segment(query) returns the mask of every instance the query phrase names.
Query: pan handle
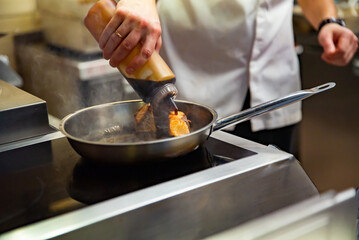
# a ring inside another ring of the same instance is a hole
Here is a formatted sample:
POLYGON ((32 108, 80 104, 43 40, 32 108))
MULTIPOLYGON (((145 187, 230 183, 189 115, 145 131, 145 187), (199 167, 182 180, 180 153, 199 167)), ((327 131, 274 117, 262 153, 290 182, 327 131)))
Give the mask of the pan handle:
POLYGON ((333 88, 336 84, 334 82, 330 82, 310 89, 302 90, 295 92, 284 97, 272 100, 240 112, 218 120, 213 127, 213 131, 219 130, 225 127, 231 126, 248 120, 252 118, 285 106, 291 104, 295 102, 300 101, 313 95, 333 88))

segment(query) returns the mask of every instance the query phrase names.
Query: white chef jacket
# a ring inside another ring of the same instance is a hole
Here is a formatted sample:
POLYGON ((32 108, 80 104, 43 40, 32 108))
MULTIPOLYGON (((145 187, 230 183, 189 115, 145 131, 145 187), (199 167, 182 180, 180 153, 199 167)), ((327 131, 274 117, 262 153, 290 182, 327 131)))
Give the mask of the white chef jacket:
MULTIPOLYGON (((158 0, 158 9, 161 22, 163 43, 160 54, 169 65, 176 76, 176 85, 179 91, 178 99, 184 99, 206 105, 215 109, 221 117, 228 116, 241 110, 248 88, 251 95, 251 106, 280 97, 300 89, 299 67, 294 45, 292 26, 292 13, 293 1, 289 0, 158 0)), ((251 124, 253 131, 277 128, 296 123, 301 120, 301 106, 299 102, 286 107, 252 119, 251 124)))

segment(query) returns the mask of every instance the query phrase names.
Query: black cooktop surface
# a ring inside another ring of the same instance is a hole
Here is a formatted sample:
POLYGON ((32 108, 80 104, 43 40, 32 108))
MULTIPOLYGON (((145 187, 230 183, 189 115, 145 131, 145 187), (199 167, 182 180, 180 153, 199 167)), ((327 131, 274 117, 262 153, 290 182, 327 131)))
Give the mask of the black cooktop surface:
POLYGON ((141 165, 106 165, 92 162, 82 158, 71 147, 65 137, 54 140, 36 144, 0 153, 0 233, 32 223, 75 210, 97 202, 105 200, 196 172, 232 161, 256 154, 257 153, 248 150, 210 137, 205 145, 184 156, 141 165))

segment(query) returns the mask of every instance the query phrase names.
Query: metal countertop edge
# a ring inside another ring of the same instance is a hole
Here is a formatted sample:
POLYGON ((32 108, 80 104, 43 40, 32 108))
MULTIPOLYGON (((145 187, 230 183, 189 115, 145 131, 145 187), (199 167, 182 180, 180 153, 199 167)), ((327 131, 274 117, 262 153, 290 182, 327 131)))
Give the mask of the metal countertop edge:
MULTIPOLYGON (((332 190, 325 192, 319 196, 305 200, 294 205, 285 207, 279 210, 266 215, 259 219, 255 219, 245 223, 240 226, 235 227, 209 237, 205 240, 230 239, 234 239, 238 236, 251 239, 263 237, 264 234, 278 229, 278 226, 293 224, 298 218, 303 219, 312 215, 313 212, 318 213, 323 212, 338 203, 353 202, 355 201, 356 191, 353 189, 348 189, 338 193, 336 191, 332 190), (285 218, 281 217, 284 215, 288 217, 285 218), (261 229, 258 229, 258 225, 260 225, 261 229)), ((315 219, 315 225, 326 225, 330 220, 330 216, 323 215, 315 219)))
POLYGON ((57 139, 63 137, 65 137, 66 136, 59 131, 56 131, 56 129, 54 129, 55 132, 47 134, 42 136, 38 136, 30 138, 4 144, 0 144, 0 153, 3 152, 16 149, 19 148, 29 146, 35 144, 40 143, 51 140, 57 139))
POLYGON ((108 200, 77 210, 16 229, 0 235, 0 240, 16 240, 47 239, 55 237, 95 223, 150 204, 193 190, 231 177, 240 174, 268 165, 281 161, 294 159, 292 155, 263 145, 240 138, 221 131, 217 131, 210 136, 220 140, 229 141, 233 144, 259 153, 254 155, 244 158, 239 161, 235 161, 208 169, 140 190, 108 200))

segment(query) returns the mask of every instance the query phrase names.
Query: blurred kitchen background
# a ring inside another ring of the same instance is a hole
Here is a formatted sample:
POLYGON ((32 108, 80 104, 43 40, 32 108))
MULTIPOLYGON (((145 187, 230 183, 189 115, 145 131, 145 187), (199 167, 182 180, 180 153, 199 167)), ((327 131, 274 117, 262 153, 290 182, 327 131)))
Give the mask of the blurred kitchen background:
MULTIPOLYGON (((96 0, 63 0, 59 1, 45 0, 0 0, 0 78, 46 101, 51 118, 55 121, 78 109, 102 103, 138 98, 131 88, 116 69, 110 67, 107 61, 103 59, 97 44, 83 24, 83 18, 96 0)), ((336 67, 328 65, 321 60, 321 48, 316 41, 316 33, 304 18, 298 5, 294 2, 293 20, 298 56, 301 62, 302 88, 308 88, 332 81, 337 83, 337 87, 317 97, 313 97, 303 102, 303 120, 299 131, 300 151, 299 159, 307 173, 320 191, 325 191, 329 189, 342 190, 352 187, 359 187, 359 55, 355 56, 351 63, 345 67, 336 67)), ((355 1, 337 1, 339 15, 355 33, 359 34, 359 2, 355 1)))

